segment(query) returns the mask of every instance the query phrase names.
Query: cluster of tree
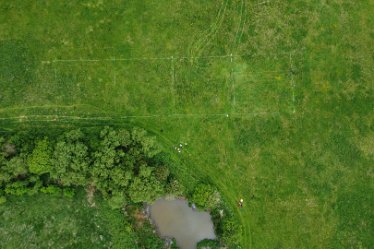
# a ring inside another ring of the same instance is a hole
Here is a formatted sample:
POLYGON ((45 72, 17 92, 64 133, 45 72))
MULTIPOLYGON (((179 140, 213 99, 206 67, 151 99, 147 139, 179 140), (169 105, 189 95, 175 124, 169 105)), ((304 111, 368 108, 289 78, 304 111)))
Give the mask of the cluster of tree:
POLYGON ((97 190, 108 200, 112 207, 118 208, 128 203, 150 202, 166 194, 181 195, 182 188, 176 179, 172 177, 163 159, 163 154, 153 138, 147 135, 144 130, 136 128, 130 131, 122 129, 117 131, 106 126, 99 134, 91 135, 84 134, 81 130, 72 130, 64 133, 56 138, 47 137, 37 138, 33 141, 23 138, 23 134, 16 134, 7 138, 0 138, 0 202, 5 202, 5 195, 16 195, 33 194, 39 192, 54 194, 62 193, 67 196, 71 196, 75 187, 85 187, 89 186, 97 190))

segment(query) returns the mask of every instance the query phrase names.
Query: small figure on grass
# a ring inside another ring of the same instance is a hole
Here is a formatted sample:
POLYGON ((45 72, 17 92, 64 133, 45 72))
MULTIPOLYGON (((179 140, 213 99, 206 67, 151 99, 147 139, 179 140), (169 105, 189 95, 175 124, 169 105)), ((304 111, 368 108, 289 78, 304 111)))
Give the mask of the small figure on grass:
MULTIPOLYGON (((183 144, 182 142, 178 144, 180 145, 178 146, 173 147, 179 152, 177 153, 181 153, 183 148, 183 144)), ((184 143, 184 145, 188 146, 187 145, 187 143, 184 143)))
POLYGON ((238 203, 240 208, 244 207, 243 206, 244 200, 241 198, 238 203))

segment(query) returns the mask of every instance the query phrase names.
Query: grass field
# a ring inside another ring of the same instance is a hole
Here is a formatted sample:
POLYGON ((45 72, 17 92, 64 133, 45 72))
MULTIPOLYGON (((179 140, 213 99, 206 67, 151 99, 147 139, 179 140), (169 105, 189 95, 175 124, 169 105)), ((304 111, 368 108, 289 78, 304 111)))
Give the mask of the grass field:
POLYGON ((369 248, 373 245, 374 219, 373 175, 374 155, 374 5, 371 0, 354 1, 342 0, 320 1, 252 1, 248 0, 186 1, 101 1, 0 1, 0 126, 4 132, 33 127, 101 126, 105 125, 126 126, 137 125, 145 128, 155 135, 178 161, 178 166, 173 170, 188 184, 206 177, 216 184, 225 197, 235 209, 237 217, 243 225, 242 248, 369 248), (172 148, 180 142, 185 142, 189 145, 179 154, 172 148), (236 202, 242 196, 246 203, 243 209, 236 208, 236 202))
POLYGON ((96 208, 91 208, 86 200, 84 191, 80 191, 76 197, 72 198, 63 198, 60 196, 53 196, 44 194, 40 194, 32 196, 13 198, 6 204, 0 206, 0 216, 2 221, 0 224, 0 248, 7 248, 75 248, 112 248, 120 243, 123 248, 130 248, 135 242, 136 235, 125 229, 125 220, 121 211, 115 212, 109 207, 104 200, 97 198, 95 199, 96 208))

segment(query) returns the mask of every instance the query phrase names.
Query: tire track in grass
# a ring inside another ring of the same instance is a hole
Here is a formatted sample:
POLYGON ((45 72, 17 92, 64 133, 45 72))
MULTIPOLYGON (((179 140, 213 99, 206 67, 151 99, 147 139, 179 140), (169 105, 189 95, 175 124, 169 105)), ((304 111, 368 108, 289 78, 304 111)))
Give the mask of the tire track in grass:
POLYGON ((236 33, 235 38, 236 42, 236 46, 238 46, 240 44, 241 38, 244 32, 244 28, 246 21, 246 13, 245 9, 246 5, 246 0, 241 0, 240 18, 238 27, 236 33))
POLYGON ((54 108, 65 108, 67 109, 79 107, 85 107, 92 108, 97 110, 104 111, 101 109, 93 105, 87 104, 76 104, 72 105, 44 105, 26 106, 16 106, 0 108, 0 112, 4 112, 10 110, 35 109, 54 108))
POLYGON ((190 50, 190 56, 193 57, 198 57, 201 51, 206 47, 209 42, 210 37, 214 36, 216 34, 223 22, 228 2, 228 0, 224 0, 222 4, 216 17, 215 21, 208 30, 204 32, 200 39, 198 39, 194 42, 193 42, 191 47, 190 50))

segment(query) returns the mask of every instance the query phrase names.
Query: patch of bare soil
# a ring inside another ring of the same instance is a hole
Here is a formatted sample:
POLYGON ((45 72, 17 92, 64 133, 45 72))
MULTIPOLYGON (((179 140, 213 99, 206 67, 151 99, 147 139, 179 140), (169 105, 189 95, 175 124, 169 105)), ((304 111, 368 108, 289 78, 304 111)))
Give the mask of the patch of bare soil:
POLYGON ((96 204, 94 200, 94 194, 96 190, 95 186, 91 185, 89 185, 86 189, 87 198, 88 204, 89 202, 90 207, 96 207, 96 204))
POLYGON ((142 227, 146 219, 146 216, 145 215, 141 210, 137 209, 133 214, 133 216, 135 220, 135 224, 137 228, 138 228, 142 227))

